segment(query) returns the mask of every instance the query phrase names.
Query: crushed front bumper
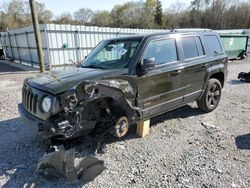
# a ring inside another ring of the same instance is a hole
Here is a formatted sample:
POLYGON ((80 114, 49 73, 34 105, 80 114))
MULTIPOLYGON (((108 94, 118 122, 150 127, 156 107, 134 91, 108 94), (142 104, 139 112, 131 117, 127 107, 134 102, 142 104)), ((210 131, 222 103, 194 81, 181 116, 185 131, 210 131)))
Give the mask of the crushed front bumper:
POLYGON ((45 121, 42 120, 32 115, 28 112, 26 110, 23 106, 22 104, 18 104, 18 109, 21 116, 25 124, 26 124, 32 128, 33 129, 34 129, 39 132, 43 132, 45 127, 45 121))
MULTIPOLYGON (((80 135, 88 134, 89 133, 94 129, 95 125, 96 124, 92 123, 88 126, 86 125, 85 127, 80 130, 75 131, 72 135, 68 136, 65 134, 61 132, 57 126, 57 122, 52 120, 53 119, 49 119, 46 121, 42 120, 36 117, 27 111, 23 105, 24 104, 18 104, 18 109, 24 123, 28 125, 29 127, 37 132, 45 138, 57 137, 57 139, 64 140, 76 137, 80 135)), ((57 117, 59 116, 55 117, 54 118, 55 121, 57 117)))

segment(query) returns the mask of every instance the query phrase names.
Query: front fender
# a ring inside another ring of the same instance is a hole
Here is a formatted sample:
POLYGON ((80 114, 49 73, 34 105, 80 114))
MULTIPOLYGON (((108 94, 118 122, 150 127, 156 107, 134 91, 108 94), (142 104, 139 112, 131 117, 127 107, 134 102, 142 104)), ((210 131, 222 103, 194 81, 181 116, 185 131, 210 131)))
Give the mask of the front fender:
POLYGON ((135 104, 136 102, 136 92, 133 88, 131 84, 126 80, 118 79, 114 80, 108 80, 90 81, 85 81, 79 84, 75 87, 75 91, 77 100, 80 105, 87 105, 87 103, 91 102, 98 99, 105 98, 112 98, 126 113, 128 117, 131 117, 131 119, 135 119, 140 114, 138 109, 135 104))

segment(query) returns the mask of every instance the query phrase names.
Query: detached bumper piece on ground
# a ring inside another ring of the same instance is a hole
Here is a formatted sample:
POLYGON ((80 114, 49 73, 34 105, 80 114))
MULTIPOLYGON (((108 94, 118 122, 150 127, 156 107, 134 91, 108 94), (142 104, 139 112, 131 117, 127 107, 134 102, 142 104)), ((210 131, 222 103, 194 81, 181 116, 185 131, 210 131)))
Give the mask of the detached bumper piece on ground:
POLYGON ((87 182, 91 181, 97 176, 102 173, 102 171, 106 169, 105 165, 104 167, 104 162, 93 157, 83 158, 76 158, 75 155, 75 149, 63 150, 65 149, 59 150, 56 148, 54 152, 49 153, 40 159, 38 164, 37 169, 38 174, 47 180, 51 181, 55 181, 64 178, 72 182, 76 182, 80 180, 87 182))
POLYGON ((246 73, 245 72, 241 72, 240 74, 239 72, 238 79, 240 79, 240 81, 246 82, 250 83, 250 72, 246 73))

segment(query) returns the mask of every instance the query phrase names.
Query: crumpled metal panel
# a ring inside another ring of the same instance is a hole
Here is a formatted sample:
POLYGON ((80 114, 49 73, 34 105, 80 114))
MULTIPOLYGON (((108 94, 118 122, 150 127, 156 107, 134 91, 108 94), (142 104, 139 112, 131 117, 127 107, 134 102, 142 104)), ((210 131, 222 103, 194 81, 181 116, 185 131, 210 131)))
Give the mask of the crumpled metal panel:
POLYGON ((76 158, 75 155, 75 148, 72 149, 67 150, 63 150, 65 149, 45 154, 39 161, 37 167, 37 172, 40 176, 49 181, 53 181, 58 180, 62 178, 65 178, 71 182, 76 182, 80 180, 82 180, 85 182, 92 181, 97 176, 103 172, 106 168, 104 165, 104 161, 98 160, 99 159, 93 157, 81 158, 76 158))

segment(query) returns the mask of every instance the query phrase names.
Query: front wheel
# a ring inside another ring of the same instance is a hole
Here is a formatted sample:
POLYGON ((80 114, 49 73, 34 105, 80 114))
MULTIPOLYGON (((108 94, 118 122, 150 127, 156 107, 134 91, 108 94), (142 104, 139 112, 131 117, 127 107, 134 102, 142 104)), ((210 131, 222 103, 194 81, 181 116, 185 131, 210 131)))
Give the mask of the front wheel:
POLYGON ((218 106, 221 96, 222 87, 220 81, 216 79, 209 79, 208 84, 204 93, 203 94, 202 98, 199 100, 197 102, 199 109, 205 112, 211 112, 218 106))

